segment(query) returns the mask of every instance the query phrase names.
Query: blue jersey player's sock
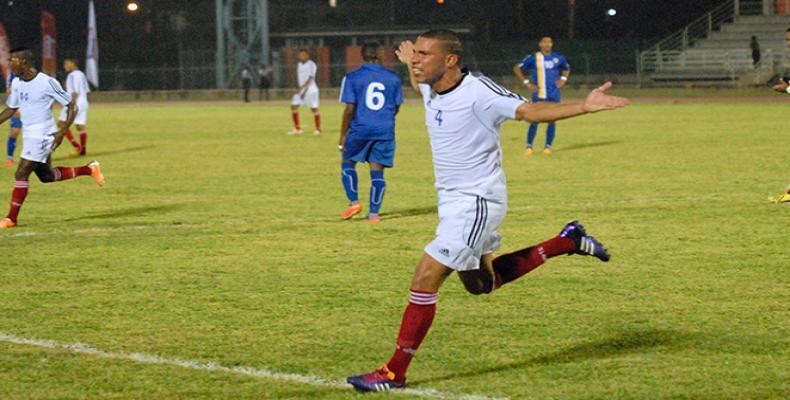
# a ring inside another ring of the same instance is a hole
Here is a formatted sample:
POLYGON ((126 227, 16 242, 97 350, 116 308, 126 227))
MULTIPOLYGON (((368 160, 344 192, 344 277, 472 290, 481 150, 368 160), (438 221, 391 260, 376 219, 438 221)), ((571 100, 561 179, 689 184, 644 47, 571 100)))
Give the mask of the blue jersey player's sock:
POLYGON ((13 160, 13 158, 17 142, 17 138, 10 136, 9 136, 7 140, 7 157, 9 160, 13 160))
POLYGON ((341 171, 342 169, 341 177, 347 198, 351 204, 358 202, 358 177, 355 168, 356 163, 344 161, 341 165, 341 171))
POLYGON ((554 123, 549 123, 548 126, 546 133, 546 141, 545 148, 551 148, 556 134, 556 124, 554 123))
POLYGON ((528 130, 527 143, 527 147, 531 148, 532 147, 537 134, 538 127, 538 123, 531 123, 528 130))
POLYGON ((371 182, 370 199, 370 206, 369 211, 370 215, 378 215, 383 199, 386 188, 386 183, 384 177, 384 170, 371 170, 370 173, 371 182))

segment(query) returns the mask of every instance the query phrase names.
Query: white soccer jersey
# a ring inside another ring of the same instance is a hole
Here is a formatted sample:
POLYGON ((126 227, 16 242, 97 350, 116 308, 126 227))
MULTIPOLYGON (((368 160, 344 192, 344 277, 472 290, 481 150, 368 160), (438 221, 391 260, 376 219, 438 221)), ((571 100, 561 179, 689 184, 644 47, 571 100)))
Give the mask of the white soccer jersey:
POLYGON ((90 91, 86 75, 80 70, 75 70, 68 74, 66 82, 66 90, 69 95, 76 93, 78 94, 77 101, 78 106, 88 104, 88 94, 90 91))
POLYGON ((449 192, 479 196, 489 199, 505 201, 507 197, 505 176, 501 164, 502 155, 499 129, 504 121, 515 118, 517 108, 528 100, 507 90, 484 76, 474 76, 466 73, 456 86, 442 93, 433 92, 429 85, 419 85, 423 98, 426 114, 426 123, 429 133, 435 172, 436 186, 440 193, 449 192))
POLYGON ((57 80, 43 73, 39 72, 32 80, 26 81, 18 77, 14 79, 11 91, 6 103, 9 108, 20 109, 22 122, 25 129, 25 135, 44 136, 58 131, 52 116, 52 105, 55 100, 65 107, 71 102, 71 97, 63 89, 57 80), (37 129, 27 129, 35 125, 37 129))
POLYGON ((306 89, 307 91, 318 90, 318 87, 316 83, 317 66, 316 63, 311 60, 304 62, 299 62, 297 68, 298 86, 301 87, 307 82, 310 77, 314 78, 310 85, 306 89))

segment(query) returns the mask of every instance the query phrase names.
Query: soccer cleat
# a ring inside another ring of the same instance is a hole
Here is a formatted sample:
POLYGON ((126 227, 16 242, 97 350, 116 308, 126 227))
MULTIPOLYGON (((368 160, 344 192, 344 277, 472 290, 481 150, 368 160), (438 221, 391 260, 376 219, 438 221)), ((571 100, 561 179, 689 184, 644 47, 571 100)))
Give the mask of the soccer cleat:
POLYGON ((370 223, 378 223, 381 221, 381 217, 378 215, 372 215, 374 216, 369 215, 366 220, 370 223))
POLYGON ((524 154, 525 156, 529 156, 533 155, 534 151, 531 147, 527 147, 525 150, 524 154))
POLYGON ((774 203, 777 203, 790 202, 790 193, 786 192, 787 193, 783 193, 769 197, 768 200, 774 203))
POLYGON ((287 133, 287 135, 292 136, 300 136, 302 133, 303 132, 302 129, 293 129, 287 133))
POLYGON ((350 384, 357 390, 361 392, 381 392, 405 387, 405 379, 401 382, 397 382, 395 379, 395 374, 389 370, 385 364, 381 369, 362 375, 348 377, 346 381, 350 384))
POLYGON ((10 159, 7 159, 4 164, 7 166, 12 166, 14 165, 14 161, 10 159))
POLYGON ((1 220, 0 221, 0 229, 3 229, 12 228, 16 226, 16 223, 9 218, 5 218, 1 220))
POLYGON ((356 203, 351 205, 345 210, 341 216, 342 221, 343 220, 347 220, 359 213, 362 212, 363 208, 361 204, 360 203, 356 203))
POLYGON ((78 157, 85 154, 82 148, 80 147, 75 147, 71 150, 70 155, 72 157, 78 157))
POLYGON ((544 154, 546 155, 550 155, 552 154, 552 150, 549 148, 545 148, 543 151, 544 154))
POLYGON ((88 166, 91 170, 91 175, 95 180, 97 184, 101 187, 105 187, 105 179, 101 171, 99 162, 95 160, 88 164, 88 166))
POLYGON ((319 136, 321 135, 321 131, 319 130, 315 130, 313 133, 314 136, 319 136))
POLYGON ((610 256, 604 246, 598 240, 591 236, 588 236, 586 230, 578 221, 574 220, 567 224, 560 233, 559 236, 568 238, 572 240, 576 247, 575 254, 594 256, 602 261, 607 262, 610 260, 610 256))

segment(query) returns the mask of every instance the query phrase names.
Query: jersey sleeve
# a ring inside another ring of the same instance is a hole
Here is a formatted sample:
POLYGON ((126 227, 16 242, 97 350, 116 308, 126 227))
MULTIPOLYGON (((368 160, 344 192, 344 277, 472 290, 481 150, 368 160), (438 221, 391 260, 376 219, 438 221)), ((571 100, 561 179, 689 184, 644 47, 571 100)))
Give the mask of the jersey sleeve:
POLYGON ((311 61, 310 64, 310 77, 312 77, 315 81, 315 79, 317 72, 317 65, 315 62, 311 61))
POLYGON ((66 85, 66 90, 69 94, 77 92, 77 89, 75 84, 76 74, 72 73, 67 76, 66 85))
MULTIPOLYGON (((6 105, 10 108, 14 109, 18 109, 20 106, 18 91, 13 89, 11 86, 11 90, 9 95, 6 101, 6 105)), ((11 81, 12 83, 13 81, 13 77, 11 81)))
POLYGON ((347 104, 357 104, 356 94, 353 87, 353 83, 349 79, 348 74, 342 79, 341 89, 340 102, 347 104))
POLYGON ((427 102, 430 98, 432 90, 430 86, 431 85, 423 84, 418 84, 418 89, 419 89, 422 96, 424 102, 427 102))
POLYGON ((394 84, 394 92, 395 104, 398 106, 402 105, 404 101, 403 97, 402 86, 402 82, 400 78, 396 78, 394 84))
POLYGON ((485 77, 480 77, 480 84, 477 89, 479 102, 475 103, 475 111, 481 119, 483 119, 493 125, 498 125, 506 120, 515 119, 517 108, 528 101, 521 96, 508 90, 500 85, 485 77))
POLYGON ((71 103, 71 96, 65 92, 59 82, 53 78, 49 78, 48 83, 48 87, 46 90, 46 94, 62 105, 65 106, 71 103))
POLYGON ((570 65, 567 60, 563 55, 560 55, 560 62, 559 69, 565 71, 570 69, 570 65))
POLYGON ((533 54, 523 59, 519 65, 520 69, 524 72, 530 71, 530 70, 534 69, 535 62, 535 58, 533 54))

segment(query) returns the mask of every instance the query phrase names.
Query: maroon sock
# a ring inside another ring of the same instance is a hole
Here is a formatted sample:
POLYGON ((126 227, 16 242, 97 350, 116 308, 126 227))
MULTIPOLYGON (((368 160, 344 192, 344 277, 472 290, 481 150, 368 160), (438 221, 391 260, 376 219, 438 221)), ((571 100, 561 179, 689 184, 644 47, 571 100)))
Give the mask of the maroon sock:
POLYGON ((410 363, 421 343, 427 334, 435 315, 438 298, 438 293, 410 290, 409 303, 404 312, 402 321, 394 353, 390 361, 386 364, 389 370, 395 374, 395 380, 402 383, 405 378, 406 372, 410 363))
POLYGON ((8 212, 7 218, 16 223, 19 212, 22 205, 27 195, 29 187, 29 181, 16 181, 12 192, 12 196, 9 213, 8 212))
POLYGON ((86 149, 87 141, 87 131, 84 131, 80 132, 80 148, 82 153, 84 154, 86 149))
POLYGON ((493 260, 493 264, 494 270, 497 276, 497 287, 517 279, 543 264, 549 258, 574 252, 576 248, 575 243, 569 238, 557 236, 549 240, 534 246, 511 253, 499 256, 493 260))
POLYGON ((70 129, 66 131, 66 137, 69 141, 75 148, 79 148, 81 146, 80 145, 75 139, 70 129))
POLYGON ((300 128, 299 113, 298 111, 292 111, 292 116, 294 124, 296 130, 299 130, 300 128))
POLYGON ((320 122, 321 118, 320 117, 320 113, 317 112, 313 114, 315 123, 315 129, 319 131, 321 130, 321 126, 320 122))
POLYGON ((72 179, 79 176, 90 175, 92 171, 88 165, 80 167, 55 167, 55 180, 60 181, 72 179))

